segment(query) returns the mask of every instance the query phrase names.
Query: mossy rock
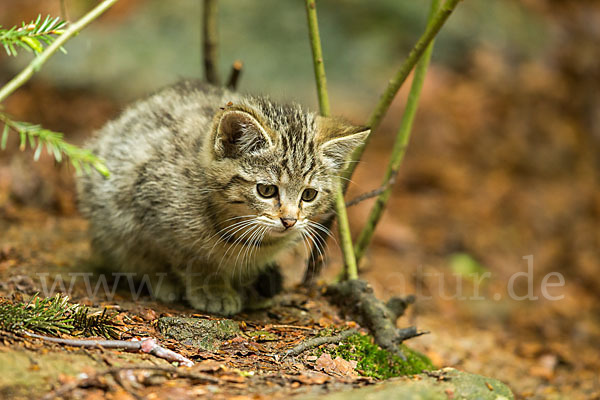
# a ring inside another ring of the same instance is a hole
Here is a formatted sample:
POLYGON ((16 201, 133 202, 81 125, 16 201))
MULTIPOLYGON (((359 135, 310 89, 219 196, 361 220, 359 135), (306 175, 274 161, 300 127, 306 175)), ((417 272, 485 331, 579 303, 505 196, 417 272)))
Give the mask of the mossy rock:
POLYGON ((198 318, 170 317, 161 317, 158 321, 158 329, 165 337, 176 340, 182 344, 200 349, 206 351, 215 351, 218 347, 221 341, 230 339, 236 336, 240 331, 238 323, 230 319, 213 320, 198 318))
POLYGON ((409 400, 515 400, 511 390, 503 383, 495 379, 464 372, 451 368, 444 369, 423 374, 398 378, 393 378, 377 384, 358 389, 327 394, 313 395, 301 397, 302 400, 322 399, 327 400, 359 400, 363 399, 376 400, 402 399, 409 400))
POLYGON ((372 377, 378 379, 387 379, 392 377, 417 374, 434 368, 432 363, 426 356, 403 345, 400 347, 407 360, 402 360, 401 358, 382 349, 376 344, 370 335, 355 334, 346 339, 338 345, 326 347, 322 349, 317 350, 317 355, 327 352, 334 358, 338 356, 350 361, 357 361, 357 369, 362 375, 372 377))
MULTIPOLYGON (((77 376, 84 368, 106 369, 106 364, 100 359, 91 358, 89 354, 83 350, 69 351, 34 351, 23 349, 16 349, 2 348, 0 352, 0 399, 25 399, 40 398, 49 391, 57 384, 60 375, 77 376)), ((170 365, 165 361, 146 354, 129 353, 123 352, 121 353, 112 353, 111 360, 115 366, 128 365, 139 365, 146 364, 150 366, 161 365, 170 365)))

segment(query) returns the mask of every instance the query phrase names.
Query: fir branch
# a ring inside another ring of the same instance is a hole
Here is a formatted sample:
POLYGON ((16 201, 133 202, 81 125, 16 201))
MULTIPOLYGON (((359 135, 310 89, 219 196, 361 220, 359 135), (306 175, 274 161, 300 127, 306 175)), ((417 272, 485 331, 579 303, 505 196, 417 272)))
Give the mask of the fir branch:
POLYGON ((118 338, 120 330, 114 319, 114 315, 109 315, 106 309, 101 312, 92 313, 89 309, 78 304, 69 304, 69 297, 58 294, 52 298, 40 299, 37 294, 28 303, 8 304, 0 304, 0 330, 16 333, 30 331, 57 335, 62 333, 75 335, 96 336, 102 336, 108 338, 118 338))
POLYGON ((39 70, 43 64, 71 38, 78 33, 90 23, 102 14, 119 0, 104 0, 93 9, 76 22, 69 25, 69 27, 59 36, 42 52, 36 57, 15 77, 0 89, 0 102, 4 101, 11 94, 31 78, 35 72, 39 70))
POLYGON ((23 122, 15 121, 5 114, 0 111, 0 122, 4 124, 4 128, 0 140, 0 149, 5 150, 9 131, 11 130, 17 133, 20 138, 20 149, 24 151, 28 143, 34 151, 34 161, 38 160, 44 147, 45 147, 48 153, 54 157, 57 162, 61 162, 64 157, 68 158, 78 174, 83 170, 87 173, 91 172, 91 166, 106 177, 111 176, 104 162, 90 151, 71 144, 64 141, 62 133, 55 132, 44 128, 39 125, 23 122))
POLYGON ((73 326, 74 330, 70 333, 73 335, 90 336, 101 336, 110 339, 116 339, 120 337, 120 329, 118 329, 115 319, 115 314, 109 314, 107 309, 105 307, 102 311, 90 312, 89 308, 85 307, 79 307, 73 316, 73 326))
POLYGON ((73 328, 73 315, 76 310, 74 305, 68 305, 68 297, 61 297, 58 294, 52 298, 40 299, 36 294, 28 303, 10 304, 4 304, 0 306, 0 329, 11 332, 17 332, 25 330, 54 334, 65 333, 69 333, 73 328))
MULTIPOLYGON (((23 22, 21 27, 14 26, 9 29, 2 29, 0 26, 0 41, 9 56, 14 56, 18 55, 17 48, 21 48, 39 55, 44 49, 44 45, 50 45, 58 36, 62 34, 67 23, 59 17, 52 18, 48 15, 43 21, 40 14, 37 19, 27 24, 23 22)), ((63 48, 60 49, 65 52, 63 48)))
MULTIPOLYGON (((330 108, 326 82, 326 77, 319 33, 315 0, 306 0, 306 4, 307 18, 312 55, 321 116, 330 116, 330 108)), ((340 183, 335 200, 335 206, 338 217, 338 231, 340 238, 340 243, 344 259, 344 274, 349 279, 354 279, 358 278, 356 260, 354 254, 350 229, 345 206, 343 185, 340 183)))

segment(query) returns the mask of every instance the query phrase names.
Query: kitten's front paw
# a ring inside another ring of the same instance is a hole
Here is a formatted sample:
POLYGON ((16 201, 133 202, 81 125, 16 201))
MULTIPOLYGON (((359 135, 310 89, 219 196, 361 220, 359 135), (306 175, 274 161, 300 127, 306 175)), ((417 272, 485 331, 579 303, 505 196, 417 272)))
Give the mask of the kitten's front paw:
POLYGON ((199 287, 194 289, 192 293, 188 293, 188 301, 192 307, 198 310, 213 314, 217 314, 225 316, 230 316, 239 313, 242 308, 242 301, 238 292, 229 287, 220 287, 211 286, 207 287, 199 287))

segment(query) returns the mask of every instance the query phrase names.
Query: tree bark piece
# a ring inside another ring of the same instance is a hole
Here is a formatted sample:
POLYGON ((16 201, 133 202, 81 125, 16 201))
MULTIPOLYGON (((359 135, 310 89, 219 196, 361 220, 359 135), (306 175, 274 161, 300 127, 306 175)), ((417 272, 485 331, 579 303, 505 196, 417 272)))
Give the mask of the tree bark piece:
POLYGON ((27 336, 54 343, 75 347, 86 347, 90 348, 97 347, 144 352, 166 360, 170 362, 179 362, 182 366, 190 367, 194 365, 193 361, 169 349, 160 346, 155 338, 148 338, 137 341, 115 340, 100 340, 70 339, 58 338, 40 335, 27 332, 22 332, 27 336))
POLYGON ((382 348, 398 356, 404 360, 406 359, 399 346, 403 341, 427 333, 418 331, 415 327, 396 329, 396 320, 414 300, 410 298, 402 300, 394 300, 390 302, 391 308, 375 297, 372 287, 365 281, 356 279, 344 281, 327 287, 326 295, 330 297, 332 302, 340 307, 343 313, 351 316, 362 326, 367 328, 373 336, 377 344, 382 348))
POLYGON ((297 345, 291 349, 285 352, 284 357, 292 356, 296 356, 302 353, 307 350, 320 346, 324 344, 339 343, 358 332, 358 330, 354 329, 348 329, 335 336, 327 336, 315 337, 305 341, 297 345))

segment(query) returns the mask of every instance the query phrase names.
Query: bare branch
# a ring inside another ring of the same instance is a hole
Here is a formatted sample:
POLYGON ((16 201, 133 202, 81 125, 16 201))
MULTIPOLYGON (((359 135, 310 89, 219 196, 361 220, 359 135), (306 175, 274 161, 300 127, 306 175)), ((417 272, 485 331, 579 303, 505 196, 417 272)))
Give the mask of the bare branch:
POLYGON ((27 336, 54 343, 75 347, 88 347, 90 348, 97 347, 136 351, 147 353, 166 360, 170 362, 179 362, 181 365, 190 367, 194 365, 193 361, 171 350, 165 348, 159 345, 157 340, 153 338, 148 338, 138 341, 114 340, 91 340, 69 339, 50 337, 31 333, 25 331, 21 332, 27 336))
POLYGON ((348 329, 336 335, 332 336, 325 336, 315 337, 305 341, 297 345, 291 349, 285 352, 283 358, 291 356, 296 356, 302 353, 307 350, 320 346, 324 344, 332 344, 339 343, 358 332, 358 330, 354 329, 348 329))
POLYGON ((217 0, 204 0, 203 13, 203 54, 205 70, 205 78, 207 82, 216 85, 220 85, 220 78, 218 72, 218 9, 217 0))

